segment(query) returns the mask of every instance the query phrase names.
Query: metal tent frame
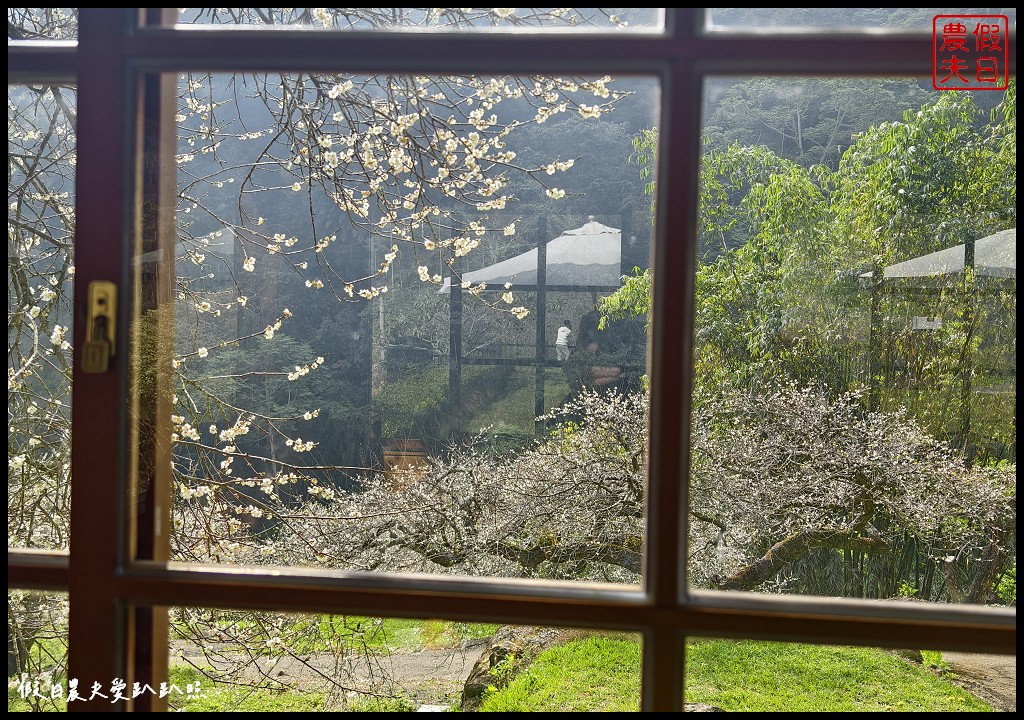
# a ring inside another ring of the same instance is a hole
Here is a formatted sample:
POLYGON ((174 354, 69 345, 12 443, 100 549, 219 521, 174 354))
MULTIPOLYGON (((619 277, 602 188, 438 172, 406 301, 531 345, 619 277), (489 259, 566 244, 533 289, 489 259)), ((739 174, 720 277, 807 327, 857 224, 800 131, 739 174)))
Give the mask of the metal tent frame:
MULTIPOLYGON (((860 274, 860 278, 869 282, 871 295, 869 343, 869 408, 877 411, 879 404, 878 379, 881 373, 878 345, 882 322, 880 303, 883 289, 896 286, 905 296, 913 293, 936 294, 950 286, 952 279, 969 280, 973 291, 978 281, 1000 284, 1016 281, 1016 228, 1014 227, 941 250, 923 255, 882 268, 880 273, 871 271, 860 274)), ((971 353, 965 353, 961 376, 961 403, 962 413, 958 443, 963 445, 968 463, 972 462, 974 449, 970 443, 972 379, 973 369, 971 353)), ((977 294, 972 291, 965 296, 967 318, 973 318, 977 310, 977 294)), ((938 327, 936 319, 929 318, 916 329, 926 330, 938 327)))
POLYGON ((623 213, 622 229, 599 224, 592 214, 581 228, 570 229, 551 240, 547 229, 547 218, 538 218, 537 247, 479 270, 462 273, 460 283, 446 277, 439 292, 450 294, 449 373, 449 407, 456 410, 462 407, 462 365, 484 365, 534 368, 535 382, 534 418, 544 414, 545 370, 562 366, 558 361, 547 357, 548 346, 546 328, 547 294, 553 292, 590 293, 610 293, 620 289, 624 260, 635 260, 635 265, 647 267, 649 258, 631 257, 636 238, 622 244, 627 215, 623 213), (463 282, 474 286, 487 283, 486 292, 504 292, 506 282, 513 282, 516 292, 536 292, 536 333, 533 357, 510 358, 467 357, 462 349, 463 282))

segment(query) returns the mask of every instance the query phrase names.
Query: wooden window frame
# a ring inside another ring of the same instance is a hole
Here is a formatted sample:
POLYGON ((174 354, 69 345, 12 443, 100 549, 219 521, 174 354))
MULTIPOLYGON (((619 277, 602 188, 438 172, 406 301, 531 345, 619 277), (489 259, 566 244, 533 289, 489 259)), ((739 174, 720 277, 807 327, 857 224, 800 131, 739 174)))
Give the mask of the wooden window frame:
MULTIPOLYGON (((78 42, 9 42, 9 83, 77 82, 78 90, 74 337, 84 337, 84 292, 90 280, 114 280, 136 301, 121 303, 120 330, 127 330, 131 311, 146 304, 140 285, 151 286, 158 302, 170 281, 164 266, 143 282, 131 262, 143 244, 158 251, 173 242, 173 219, 141 213, 142 206, 168 204, 166 175, 173 173, 173 124, 166 119, 170 87, 153 78, 191 70, 233 71, 338 69, 346 72, 640 74, 658 77, 662 85, 661 154, 653 260, 655 296, 649 370, 652 382, 647 538, 643 589, 497 579, 375 575, 321 571, 168 564, 159 495, 145 513, 129 513, 125 500, 170 442, 169 413, 146 407, 156 425, 148 445, 130 408, 128 353, 118 353, 110 373, 82 375, 76 362, 73 383, 72 515, 69 553, 8 550, 9 587, 70 593, 70 676, 108 685, 114 677, 152 682, 166 676, 166 607, 179 606, 262 609, 613 629, 639 633, 643 640, 642 710, 681 711, 685 638, 699 636, 1007 654, 1016 654, 1015 610, 702 591, 686 588, 685 532, 691 403, 694 275, 697 261, 697 189, 703 81, 712 75, 931 76, 932 39, 929 33, 795 31, 708 33, 703 30, 704 9, 667 9, 664 34, 488 34, 350 33, 173 26, 175 9, 80 8, 78 42), (171 169, 143 168, 140 157, 170 139, 161 156, 171 169)), ((1015 29, 1008 39, 1009 73, 1015 77, 1015 29)), ((108 702, 71 704, 74 710, 111 710, 108 702)), ((138 702, 114 709, 161 709, 156 703, 138 702)), ((154 471, 154 482, 167 486, 170 482, 154 471)))

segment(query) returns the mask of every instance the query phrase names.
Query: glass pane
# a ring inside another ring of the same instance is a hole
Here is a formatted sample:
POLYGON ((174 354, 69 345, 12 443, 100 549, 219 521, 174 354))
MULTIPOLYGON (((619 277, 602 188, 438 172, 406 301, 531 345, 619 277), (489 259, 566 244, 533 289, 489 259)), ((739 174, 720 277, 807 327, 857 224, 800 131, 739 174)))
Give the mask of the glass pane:
POLYGON ((1015 710, 1015 656, 1006 656, 858 647, 826 646, 725 639, 691 639, 686 646, 686 709, 758 712, 983 712, 1015 710))
POLYGON ((708 12, 708 29, 714 31, 741 31, 762 28, 782 29, 787 28, 819 28, 833 30, 884 30, 917 31, 931 34, 933 26, 933 18, 937 15, 981 15, 1000 14, 1008 16, 1010 28, 1015 28, 1016 8, 821 8, 711 8, 708 12))
POLYGON ((639 710, 640 642, 638 636, 622 633, 611 635, 571 629, 422 620, 175 608, 171 610, 170 687, 178 691, 168 696, 171 709, 189 711, 456 712, 460 711, 639 710))
POLYGON ((73 258, 75 142, 74 122, 76 95, 74 87, 9 85, 8 324, 8 528, 9 546, 23 548, 68 549, 71 412, 73 258))
POLYGON ((67 669, 68 627, 67 623, 68 613, 67 595, 63 593, 48 593, 20 590, 8 590, 8 712, 65 711, 68 686, 67 669))
POLYGON ((631 139, 657 116, 657 82, 647 79, 516 77, 215 76, 183 79, 178 117, 178 249, 175 415, 176 558, 206 562, 267 562, 353 569, 535 577, 639 583, 646 462, 646 306, 603 305, 627 276, 650 266, 651 211, 631 139), (572 324, 567 360, 560 363, 555 346, 562 321, 572 324), (603 440, 612 431, 629 438, 627 453, 603 440), (616 478, 616 487, 603 486, 596 476, 616 478))
POLYGON ((8 8, 8 40, 77 40, 77 8, 8 8))
POLYGON ((179 22, 183 24, 238 25, 254 27, 287 26, 317 30, 409 30, 428 29, 432 31, 466 32, 515 29, 533 33, 548 31, 631 31, 644 32, 661 31, 663 27, 663 8, 350 8, 191 8, 181 10, 179 22))
POLYGON ((1015 141, 1015 93, 937 93, 912 80, 722 78, 709 82, 702 175, 701 250, 696 282, 696 365, 689 578, 695 586, 730 590, 886 599, 907 596, 927 601, 1007 605, 998 584, 1015 569, 1015 141))

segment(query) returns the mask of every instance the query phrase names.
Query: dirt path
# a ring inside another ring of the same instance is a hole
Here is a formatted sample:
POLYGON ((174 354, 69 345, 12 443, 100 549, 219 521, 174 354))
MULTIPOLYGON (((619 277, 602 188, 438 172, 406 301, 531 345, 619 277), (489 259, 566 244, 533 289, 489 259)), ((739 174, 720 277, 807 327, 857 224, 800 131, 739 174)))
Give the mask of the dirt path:
POLYGON ((468 648, 435 650, 425 649, 417 652, 401 653, 382 658, 376 658, 376 667, 371 668, 364 663, 355 669, 356 681, 368 685, 383 672, 418 705, 451 707, 459 703, 466 680, 482 650, 482 645, 468 648))
MULTIPOLYGON (((461 648, 435 649, 397 653, 386 656, 356 654, 340 665, 329 655, 277 658, 272 665, 250 666, 243 673, 247 681, 257 683, 268 679, 296 689, 322 688, 330 680, 352 690, 387 693, 393 688, 401 688, 403 694, 418 705, 450 707, 459 703, 466 680, 485 646, 481 641, 461 648)), ((212 663, 195 645, 177 642, 176 648, 181 651, 185 662, 194 666, 209 667, 212 663)), ((244 664, 243 656, 227 654, 235 664, 244 664)), ((219 662, 211 661, 215 668, 219 662)))
POLYGON ((950 679, 973 694, 989 703, 996 711, 1016 712, 1016 656, 966 653, 943 652, 943 659, 949 664, 951 671, 955 676, 950 679))

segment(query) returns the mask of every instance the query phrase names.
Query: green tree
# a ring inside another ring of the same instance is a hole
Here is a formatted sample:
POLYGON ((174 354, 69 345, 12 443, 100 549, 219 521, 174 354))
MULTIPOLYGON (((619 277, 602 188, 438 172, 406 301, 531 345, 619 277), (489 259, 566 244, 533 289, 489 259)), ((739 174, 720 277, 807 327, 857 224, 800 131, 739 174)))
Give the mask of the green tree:
MULTIPOLYGON (((781 158, 764 146, 708 147, 702 164, 700 208, 701 264, 697 270, 696 320, 699 381, 729 378, 746 382, 775 377, 824 381, 841 391, 851 385, 850 366, 865 364, 870 332, 870 289, 858 276, 871 269, 952 246, 1015 224, 1015 84, 1011 86, 987 122, 969 93, 945 93, 918 110, 906 111, 901 121, 880 123, 857 136, 834 172, 819 163, 806 168, 781 158)), ((942 373, 950 387, 959 380, 960 357, 979 344, 976 317, 950 323, 942 373)), ((649 312, 651 273, 640 274, 601 306, 609 316, 649 312)), ((650 183, 658 137, 654 129, 636 136, 633 159, 650 183)), ((1003 313, 1015 305, 1013 289, 1000 295, 1003 313)), ((963 287, 945 301, 964 303, 963 287)), ((931 424, 941 434, 949 437, 948 429, 931 424)))
POLYGON ((718 79, 709 81, 705 131, 712 148, 723 149, 734 144, 766 147, 779 156, 804 165, 823 164, 835 170, 843 153, 853 142, 856 134, 882 122, 901 120, 901 108, 925 104, 935 92, 910 79, 755 78, 742 80, 718 79))

